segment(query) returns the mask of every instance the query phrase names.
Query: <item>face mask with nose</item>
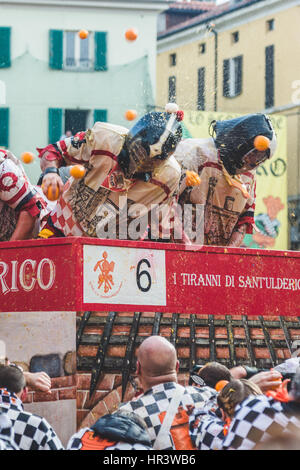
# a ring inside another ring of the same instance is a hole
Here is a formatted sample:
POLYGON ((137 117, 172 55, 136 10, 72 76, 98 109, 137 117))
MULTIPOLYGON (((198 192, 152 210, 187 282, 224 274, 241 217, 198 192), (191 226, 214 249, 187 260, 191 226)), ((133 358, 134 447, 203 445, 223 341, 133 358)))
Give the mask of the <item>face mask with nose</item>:
POLYGON ((232 176, 256 169, 260 165, 265 161, 273 156, 276 150, 277 143, 275 131, 269 118, 263 114, 252 114, 229 120, 221 121, 213 121, 211 124, 213 138, 223 164, 228 173, 232 176))

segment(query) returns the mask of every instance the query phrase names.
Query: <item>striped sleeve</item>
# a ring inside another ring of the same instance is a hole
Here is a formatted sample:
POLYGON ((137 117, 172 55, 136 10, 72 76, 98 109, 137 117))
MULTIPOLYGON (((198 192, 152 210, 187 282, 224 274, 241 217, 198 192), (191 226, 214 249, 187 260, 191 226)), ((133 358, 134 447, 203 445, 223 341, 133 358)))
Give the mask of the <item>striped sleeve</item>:
POLYGON ((76 135, 56 142, 47 146, 43 149, 37 148, 39 154, 39 158, 44 158, 49 161, 57 160, 60 164, 66 159, 73 163, 78 163, 82 162, 82 156, 81 147, 86 143, 85 136, 86 132, 78 132, 76 135))

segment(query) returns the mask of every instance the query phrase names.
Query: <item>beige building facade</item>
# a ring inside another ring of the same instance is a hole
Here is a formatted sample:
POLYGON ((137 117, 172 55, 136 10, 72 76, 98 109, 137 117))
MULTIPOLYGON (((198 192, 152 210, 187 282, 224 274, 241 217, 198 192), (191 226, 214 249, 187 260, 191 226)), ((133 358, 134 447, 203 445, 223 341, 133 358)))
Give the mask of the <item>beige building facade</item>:
POLYGON ((161 33, 158 38, 156 105, 161 108, 169 100, 176 101, 181 109, 244 114, 255 112, 265 112, 271 115, 281 114, 287 117, 288 188, 290 223, 300 222, 300 203, 297 210, 297 202, 300 198, 300 63, 297 58, 300 50, 300 0, 255 0, 238 2, 233 0, 214 10, 161 33))

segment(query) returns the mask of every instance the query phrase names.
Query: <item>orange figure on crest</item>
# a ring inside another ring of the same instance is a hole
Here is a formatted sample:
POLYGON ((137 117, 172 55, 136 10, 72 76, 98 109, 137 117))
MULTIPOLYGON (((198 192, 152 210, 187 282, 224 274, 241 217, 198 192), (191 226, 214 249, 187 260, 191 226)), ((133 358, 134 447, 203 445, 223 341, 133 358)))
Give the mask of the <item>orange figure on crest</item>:
POLYGON ((116 263, 107 261, 108 254, 105 250, 102 254, 103 258, 97 262, 94 268, 94 272, 95 271, 99 268, 100 269, 100 273, 98 279, 98 288, 99 290, 104 282, 104 292, 106 293, 111 289, 114 284, 112 274, 110 274, 114 269, 115 264, 116 263))

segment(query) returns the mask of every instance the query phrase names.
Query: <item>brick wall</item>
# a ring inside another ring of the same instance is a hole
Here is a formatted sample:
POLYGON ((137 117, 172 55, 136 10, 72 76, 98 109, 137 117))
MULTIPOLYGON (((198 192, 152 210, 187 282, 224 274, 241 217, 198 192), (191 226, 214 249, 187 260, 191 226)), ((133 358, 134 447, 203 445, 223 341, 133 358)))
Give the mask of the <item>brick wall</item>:
MULTIPOLYGON (((101 343, 108 313, 104 312, 92 312, 80 339, 77 351, 77 424, 78 428, 91 425, 100 417, 109 412, 116 410, 122 400, 122 374, 124 359, 128 346, 128 338, 131 333, 133 313, 124 312, 116 314, 111 334, 105 354, 105 361, 95 390, 90 398, 91 373, 95 365, 95 358, 101 343)), ((205 363, 212 359, 211 338, 212 331, 208 321, 208 317, 203 315, 175 314, 170 313, 160 314, 153 312, 142 312, 139 317, 139 321, 131 355, 130 375, 134 378, 136 352, 139 345, 145 338, 153 334, 158 334, 172 340, 176 348, 180 365, 179 382, 187 386, 191 360, 200 363, 205 363), (174 332, 174 323, 176 319, 176 332, 174 332)), ((213 316, 213 336, 215 347, 215 359, 231 368, 233 359, 239 364, 250 364, 250 357, 246 339, 246 335, 241 316, 213 316)), ((262 325, 258 318, 248 318, 250 337, 254 355, 258 366, 271 367, 269 347, 273 348, 278 363, 291 356, 282 323, 278 317, 264 318, 262 325)), ((300 324, 297 318, 284 318, 290 342, 300 339, 300 324)), ((133 386, 128 382, 123 402, 129 400, 136 394, 133 386)), ((79 312, 77 316, 77 325, 79 326, 83 313, 79 312)))
POLYGON ((34 391, 29 388, 27 396, 25 400, 24 399, 24 404, 29 404, 37 402, 50 402, 69 399, 77 399, 77 377, 75 373, 74 375, 59 377, 51 379, 51 392, 42 392, 34 391))

